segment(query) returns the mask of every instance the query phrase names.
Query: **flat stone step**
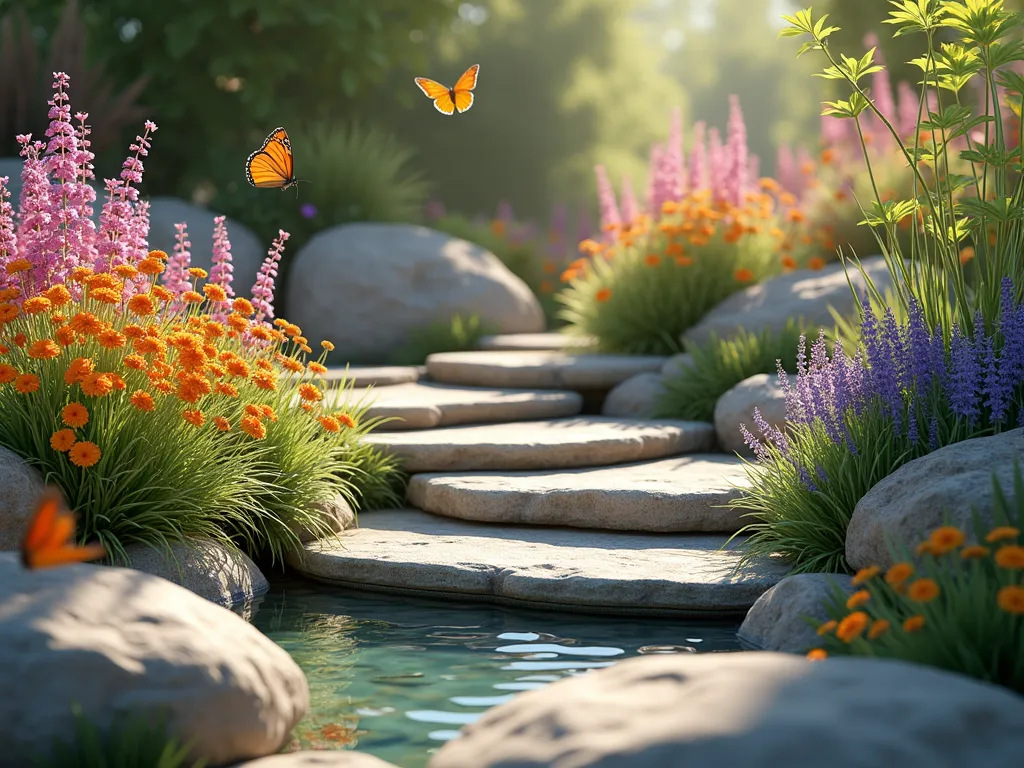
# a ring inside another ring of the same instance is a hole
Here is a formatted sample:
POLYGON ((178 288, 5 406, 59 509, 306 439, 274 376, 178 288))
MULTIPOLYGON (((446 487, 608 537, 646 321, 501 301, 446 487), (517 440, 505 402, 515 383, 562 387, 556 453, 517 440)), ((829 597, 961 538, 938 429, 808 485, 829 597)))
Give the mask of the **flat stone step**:
POLYGON ((558 351, 480 351, 439 353, 428 356, 426 363, 428 374, 433 381, 474 386, 584 390, 606 390, 639 373, 660 371, 667 358, 663 356, 588 354, 574 354, 558 351))
POLYGON ((328 372, 322 377, 329 382, 337 382, 343 380, 354 387, 387 386, 416 382, 420 377, 422 368, 415 366, 355 366, 347 368, 343 366, 328 367, 328 372))
POLYGON ((537 333, 502 334, 483 336, 478 340, 477 347, 482 350, 499 351, 523 350, 546 351, 560 351, 585 349, 595 346, 596 340, 591 337, 583 336, 573 336, 568 334, 555 332, 537 333))
POLYGON ((448 517, 491 523, 563 526, 610 530, 659 532, 736 532, 743 526, 742 511, 723 508, 749 481, 741 459, 719 454, 699 454, 609 467, 531 472, 485 472, 450 474, 414 474, 408 487, 407 502, 418 509, 448 517))
POLYGON ((440 426, 519 421, 573 416, 582 410, 583 400, 579 393, 563 390, 533 390, 480 388, 446 385, 428 382, 417 382, 383 387, 351 389, 343 394, 343 401, 370 404, 366 416, 395 419, 379 426, 377 431, 389 431, 432 428, 440 426))
POLYGON ((737 572, 739 537, 725 549, 726 535, 623 533, 548 527, 504 526, 454 520, 407 509, 371 511, 360 517, 361 528, 343 532, 338 539, 312 542, 286 556, 291 567, 314 579, 343 586, 417 596, 502 603, 521 607, 626 615, 670 615, 721 618, 743 615, 760 595, 783 578, 788 569, 772 561, 758 561, 737 572))
POLYGON ((713 425, 703 422, 667 420, 640 420, 590 416, 500 424, 457 426, 415 431, 372 433, 364 439, 400 458, 407 472, 438 472, 488 470, 529 470, 603 466, 710 450, 714 437, 713 425))

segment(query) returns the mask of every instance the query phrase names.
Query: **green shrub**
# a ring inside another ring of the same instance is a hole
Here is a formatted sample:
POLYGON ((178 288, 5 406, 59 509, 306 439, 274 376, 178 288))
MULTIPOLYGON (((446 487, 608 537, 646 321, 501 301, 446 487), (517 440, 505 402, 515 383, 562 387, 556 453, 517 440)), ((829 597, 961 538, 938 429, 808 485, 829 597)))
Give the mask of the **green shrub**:
POLYGON ((1020 574, 1024 564, 1024 550, 1020 538, 1024 525, 1024 480, 1019 463, 1015 462, 1012 503, 993 477, 994 528, 984 526, 976 510, 972 514, 977 544, 965 546, 965 532, 947 525, 934 530, 913 556, 904 546, 890 546, 896 562, 884 574, 877 565, 861 570, 854 578, 859 590, 851 597, 835 586, 826 605, 829 620, 818 627, 822 648, 811 652, 811 659, 827 654, 889 658, 927 665, 1001 685, 1024 695, 1024 586, 1020 574))
POLYGON ((117 719, 109 731, 103 732, 84 716, 80 706, 74 705, 72 709, 74 721, 74 732, 70 739, 57 741, 46 758, 38 757, 31 759, 35 768, 205 768, 207 761, 203 759, 195 760, 189 758, 190 746, 168 735, 163 719, 152 722, 142 714, 127 714, 117 719))
POLYGON ((794 370, 796 363, 799 340, 804 331, 802 324, 790 318, 781 332, 776 333, 768 328, 756 333, 743 330, 733 339, 720 339, 714 336, 708 343, 687 349, 691 357, 691 365, 684 368, 678 376, 663 379, 664 391, 656 407, 655 417, 712 422, 717 400, 726 392, 742 381, 754 375, 776 373, 778 360, 786 370, 794 370))
POLYGON ((433 323, 411 334, 407 342, 393 353, 390 362, 394 365, 422 365, 430 354, 443 352, 466 351, 476 349, 480 338, 493 331, 480 321, 479 316, 474 314, 466 318, 457 314, 447 321, 441 320, 433 323))

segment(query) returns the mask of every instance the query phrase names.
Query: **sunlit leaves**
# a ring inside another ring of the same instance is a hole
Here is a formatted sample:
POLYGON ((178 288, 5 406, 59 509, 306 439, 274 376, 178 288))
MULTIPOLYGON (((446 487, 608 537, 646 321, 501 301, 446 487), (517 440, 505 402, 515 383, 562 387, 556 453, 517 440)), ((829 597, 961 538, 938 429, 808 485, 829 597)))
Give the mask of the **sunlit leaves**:
POLYGON ((865 212, 865 219, 857 223, 874 227, 894 227, 902 220, 917 213, 921 205, 915 200, 894 200, 885 202, 872 201, 870 210, 865 212))
POLYGON ((883 23, 895 25, 898 27, 893 36, 896 37, 917 32, 928 33, 937 29, 945 12, 944 5, 940 0, 891 0, 891 4, 895 9, 889 13, 890 18, 883 20, 883 23))
POLYGON ((941 22, 942 26, 952 28, 960 32, 966 42, 984 46, 992 45, 1023 25, 1018 15, 1004 9, 1003 0, 943 0, 942 5, 945 14, 941 22))
POLYGON ((849 100, 841 100, 824 103, 825 107, 821 114, 842 118, 855 118, 871 106, 867 99, 857 91, 850 96, 849 100))
POLYGON ((841 54, 839 58, 839 64, 827 67, 820 73, 816 73, 816 76, 831 80, 844 80, 856 84, 864 77, 884 69, 881 65, 872 63, 876 48, 872 48, 859 59, 841 54))
POLYGON ((830 35, 839 30, 836 26, 825 26, 828 14, 822 15, 817 22, 812 21, 812 8, 802 10, 791 16, 785 15, 781 18, 790 25, 779 31, 779 37, 788 37, 804 35, 810 35, 813 40, 803 43, 797 53, 798 57, 811 50, 819 50, 823 48, 825 41, 830 35))
POLYGON ((976 198, 965 199, 959 203, 958 210, 969 217, 980 220, 986 219, 990 222, 995 222, 1003 224, 1016 220, 1024 219, 1024 209, 1019 202, 1015 202, 1012 198, 1004 197, 989 201, 976 198))

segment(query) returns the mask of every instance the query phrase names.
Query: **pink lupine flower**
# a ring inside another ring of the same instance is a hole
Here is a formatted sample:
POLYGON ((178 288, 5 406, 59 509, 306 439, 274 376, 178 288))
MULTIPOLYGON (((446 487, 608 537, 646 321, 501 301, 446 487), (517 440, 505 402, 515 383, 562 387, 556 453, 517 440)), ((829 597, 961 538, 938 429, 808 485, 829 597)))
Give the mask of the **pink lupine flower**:
POLYGON ((760 161, 758 155, 750 153, 748 157, 747 178, 752 181, 760 179, 760 161))
POLYGON ((822 115, 820 119, 821 123, 821 134, 823 143, 827 146, 838 148, 844 147, 851 137, 851 133, 848 125, 848 121, 832 115, 822 115))
POLYGON ((713 127, 709 130, 708 160, 709 184, 713 199, 722 200, 724 195, 723 182, 727 168, 727 158, 725 148, 722 143, 721 134, 717 128, 713 127))
POLYGON ((78 124, 75 132, 78 148, 76 155, 73 159, 76 167, 76 180, 69 190, 69 204, 77 211, 76 226, 71 238, 78 250, 78 264, 90 266, 95 262, 97 254, 96 243, 96 226, 92 218, 94 211, 93 204, 96 200, 96 192, 89 182, 95 178, 93 167, 94 154, 90 150, 91 142, 89 138, 90 130, 86 122, 89 113, 77 112, 74 117, 78 124))
MULTIPOLYGON (((888 70, 884 68, 884 59, 877 34, 870 32, 863 39, 866 48, 875 48, 874 62, 883 66, 883 68, 872 75, 871 97, 878 111, 891 123, 897 116, 896 105, 888 70)), ((891 143, 892 138, 882 121, 871 112, 868 120, 869 128, 877 142, 891 143)))
MULTIPOLYGON (((161 276, 162 284, 177 297, 191 289, 191 282, 187 273, 191 263, 190 242, 188 238, 186 223, 175 223, 176 232, 175 243, 172 252, 169 256, 165 270, 161 276)), ((176 301, 171 305, 174 312, 180 311, 184 306, 180 301, 176 301)))
POLYGON ((787 144, 780 144, 777 151, 776 168, 776 176, 780 185, 789 193, 799 197, 803 189, 803 180, 798 170, 795 156, 791 146, 787 144))
POLYGON ((920 103, 918 95, 910 84, 902 80, 897 87, 897 128, 902 138, 912 137, 916 131, 918 119, 918 112, 920 103))
POLYGON ((693 128, 694 142, 690 153, 688 182, 687 187, 691 192, 707 188, 708 184, 706 124, 702 121, 696 123, 693 128))
POLYGON ((9 261, 18 257, 17 236, 14 220, 14 209, 10 202, 11 194, 7 186, 10 177, 0 177, 0 289, 9 287, 8 276, 4 268, 9 261))
POLYGON ((22 281, 23 298, 29 298, 45 288, 53 254, 47 252, 46 247, 53 218, 46 164, 41 156, 46 144, 42 142, 33 142, 30 134, 15 137, 21 147, 20 153, 24 160, 21 175, 22 185, 18 213, 18 234, 19 256, 27 259, 33 265, 22 281))
POLYGON ((225 222, 226 216, 216 216, 214 220, 214 225, 211 268, 208 281, 219 286, 225 291, 229 300, 235 296, 232 285, 233 279, 233 268, 231 252, 231 247, 225 222))
POLYGON ((615 230, 623 225, 613 187, 604 165, 596 165, 595 170, 600 210, 601 226, 604 235, 604 239, 608 242, 612 242, 616 239, 615 230))
POLYGON ((135 143, 130 145, 130 154, 123 164, 119 179, 106 179, 105 184, 108 196, 101 213, 99 234, 100 244, 96 268, 100 271, 108 271, 117 265, 135 262, 145 254, 138 252, 132 231, 140 225, 133 221, 135 214, 133 205, 138 199, 138 189, 134 186, 141 182, 144 167, 141 158, 147 156, 151 143, 149 136, 158 129, 150 120, 145 122, 143 135, 136 137, 135 143))
POLYGON ((262 323, 274 319, 274 311, 273 306, 275 282, 278 272, 278 266, 286 241, 289 237, 289 233, 279 229, 278 235, 274 240, 262 265, 252 290, 252 304, 256 310, 255 323, 262 323))
POLYGON ((649 158, 648 183, 645 195, 645 208, 655 220, 660 216, 661 202, 658 198, 659 186, 658 174, 662 163, 662 158, 665 148, 660 143, 656 143, 651 146, 649 158))
POLYGON ((747 135, 739 100, 736 95, 730 95, 730 112, 728 122, 728 142, 726 150, 726 172, 722 182, 722 196, 735 206, 742 206, 748 183, 747 173, 748 169, 748 158, 747 135))
POLYGON ((663 165, 665 192, 668 200, 677 201, 682 199, 685 187, 685 164, 683 152, 683 135, 682 114, 680 108, 674 108, 671 115, 669 134, 663 159, 663 165))
POLYGON ((622 185, 621 202, 621 215, 624 226, 628 226, 634 223, 639 219, 640 213, 639 207, 629 176, 624 176, 622 185))

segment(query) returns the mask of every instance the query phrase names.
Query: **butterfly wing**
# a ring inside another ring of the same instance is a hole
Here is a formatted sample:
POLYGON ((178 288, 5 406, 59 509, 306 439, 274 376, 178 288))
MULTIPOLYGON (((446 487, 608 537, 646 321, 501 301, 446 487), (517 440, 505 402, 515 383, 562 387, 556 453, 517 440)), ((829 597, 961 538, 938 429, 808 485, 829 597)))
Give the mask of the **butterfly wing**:
POLYGON ((474 95, 472 92, 463 90, 463 91, 456 90, 455 92, 454 105, 459 113, 464 113, 471 107, 474 101, 474 95))
POLYGON ((453 114, 455 110, 455 102, 453 101, 451 91, 445 86, 437 82, 427 78, 416 78, 415 81, 420 90, 429 98, 433 100, 434 107, 441 113, 449 116, 453 114))
POLYGON ((96 544, 80 547, 70 543, 75 531, 75 516, 65 506, 60 491, 48 486, 40 497, 37 507, 23 540, 21 553, 23 566, 31 570, 98 559, 106 556, 106 550, 102 545, 96 544))
POLYGON ((293 157, 290 140, 285 130, 279 126, 267 137, 260 148, 249 156, 246 165, 246 177, 251 185, 258 188, 288 188, 295 183, 293 168, 293 157))
POLYGON ((479 64, 474 64, 465 71, 460 77, 452 89, 458 94, 461 91, 471 91, 476 88, 480 66, 479 64))

